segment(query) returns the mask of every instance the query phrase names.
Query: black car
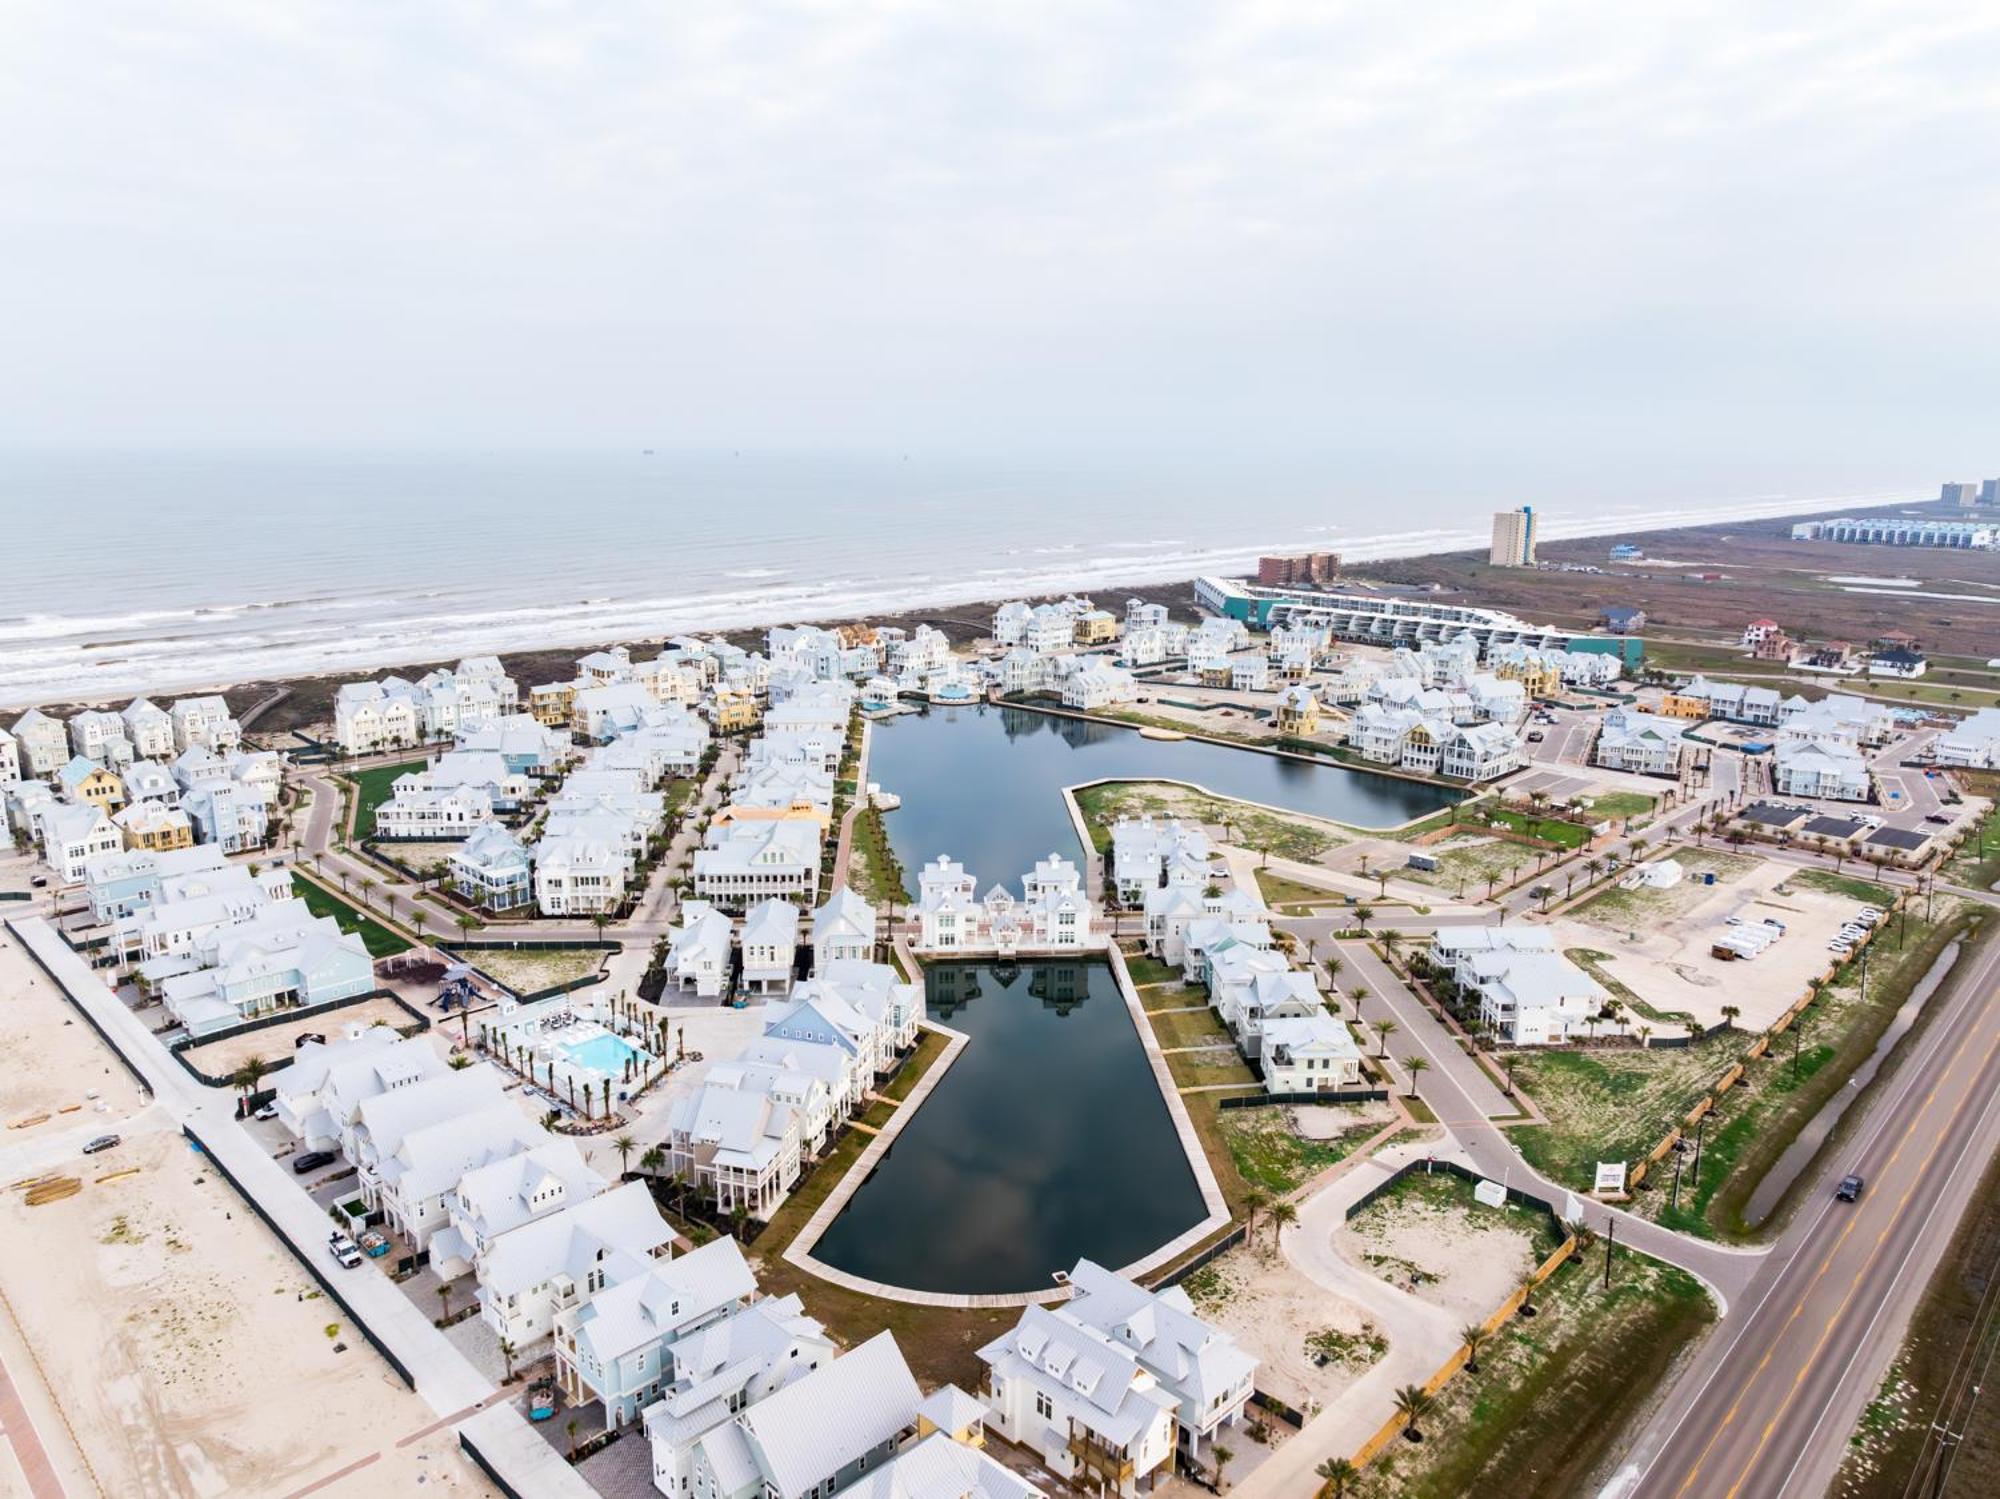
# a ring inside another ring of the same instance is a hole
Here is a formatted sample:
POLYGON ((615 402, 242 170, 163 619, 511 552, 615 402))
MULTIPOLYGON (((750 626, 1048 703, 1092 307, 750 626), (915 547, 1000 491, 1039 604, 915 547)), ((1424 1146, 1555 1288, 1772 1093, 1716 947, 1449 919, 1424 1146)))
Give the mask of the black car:
POLYGON ((1850 1174, 1843 1178, 1836 1190, 1837 1201, 1856 1202, 1864 1189, 1864 1178, 1857 1174, 1850 1174))
POLYGON ((296 1174, 304 1174, 332 1163, 336 1158, 332 1152, 320 1151, 310 1151, 293 1158, 292 1168, 296 1174))

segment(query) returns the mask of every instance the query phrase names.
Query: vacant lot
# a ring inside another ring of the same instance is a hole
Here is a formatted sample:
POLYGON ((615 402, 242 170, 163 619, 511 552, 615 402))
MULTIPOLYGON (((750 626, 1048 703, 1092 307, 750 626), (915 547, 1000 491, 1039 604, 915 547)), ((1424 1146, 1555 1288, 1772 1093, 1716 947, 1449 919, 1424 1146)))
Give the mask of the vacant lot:
POLYGON ((1651 1149, 1739 1056, 1751 1037, 1735 1033, 1677 1049, 1605 1048, 1573 1051, 1523 1052, 1514 1065, 1515 1086, 1539 1106, 1548 1122, 1509 1129, 1509 1136, 1538 1172, 1581 1191, 1591 1186, 1597 1161, 1634 1161, 1651 1149))
POLYGON ((1736 1008, 1741 1026, 1760 1031, 1782 1014, 1833 961, 1826 943, 1862 902, 1844 890, 1830 890, 1790 866, 1750 856, 1681 846, 1670 852, 1688 876, 1670 888, 1607 889, 1584 900, 1552 924, 1562 947, 1590 954, 1593 972, 1660 1032, 1662 1021, 1680 1020, 1702 1029, 1720 1023, 1724 1005, 1736 1008), (1742 923, 1782 922, 1784 934, 1754 959, 1724 960, 1713 955, 1713 944, 1730 930, 1731 917, 1742 923), (1713 872, 1717 884, 1700 883, 1700 876, 1713 872))
POLYGON ((1225 1110, 1219 1113, 1219 1126, 1238 1174, 1248 1183, 1276 1196, 1290 1193, 1345 1158, 1395 1117, 1387 1103, 1344 1105, 1321 1104, 1225 1110))
POLYGON ((1252 804, 1217 797, 1172 784, 1148 781, 1108 783, 1079 790, 1074 794, 1098 852, 1108 852, 1111 825, 1121 816, 1174 817, 1203 826, 1214 838, 1301 862, 1316 862, 1325 852, 1352 839, 1353 833, 1333 823, 1297 814, 1277 814, 1252 804))
POLYGON ((526 994, 578 981, 600 971, 610 951, 591 949, 495 949, 472 949, 462 954, 468 962, 517 994, 526 994))
POLYGON ((1423 849, 1439 861, 1435 870, 1408 868, 1398 871, 1396 878, 1451 891, 1456 895, 1482 896, 1498 884, 1510 884, 1517 871, 1535 865, 1537 849, 1513 840, 1489 834, 1470 832, 1455 834, 1423 849))
POLYGON ((1544 1214, 1515 1207, 1495 1208, 1475 1201, 1471 1184, 1452 1174, 1417 1172, 1403 1178, 1338 1231, 1335 1241, 1343 1256, 1411 1294, 1472 1321, 1486 1318, 1515 1288, 1521 1276, 1547 1256, 1559 1240, 1544 1214))
POLYGON ((378 997, 340 1009, 303 1016, 296 1021, 210 1042, 183 1053, 189 1062, 201 1071, 216 1077, 228 1077, 253 1056, 271 1062, 291 1057, 301 1036, 315 1033, 335 1040, 351 1026, 385 1025, 400 1029, 414 1023, 405 1010, 387 998, 378 997))
POLYGON ((1310 1280, 1269 1247, 1269 1234, 1260 1230, 1257 1245, 1239 1245, 1181 1282, 1202 1317, 1233 1335, 1239 1344, 1260 1359, 1257 1387, 1303 1412, 1322 1407, 1337 1398, 1381 1358, 1388 1348, 1385 1336, 1359 1309, 1310 1280))
POLYGON ((0 1136, 0 1147, 11 1147, 43 1134, 71 1128, 87 1117, 118 1117, 139 1106, 139 1090, 130 1075, 11 936, 0 935, 0 1055, 15 1060, 0 1068, 0 1124, 8 1127, 0 1136), (22 1065, 21 1059, 33 1057, 34 1065, 22 1065))
POLYGON ((1676 1269, 1619 1250, 1609 1289, 1602 1287, 1602 1245, 1579 1262, 1566 1263, 1536 1292, 1534 1317, 1511 1319, 1480 1353, 1478 1370, 1462 1372, 1446 1385, 1421 1425, 1423 1442, 1394 1441, 1366 1472, 1360 1493, 1374 1499, 1455 1499, 1465 1495, 1505 1495, 1509 1499, 1563 1499, 1595 1490, 1590 1475, 1623 1438, 1625 1427, 1676 1361, 1713 1320, 1714 1307, 1694 1277, 1676 1269))
POLYGON ((425 1491, 474 1496, 493 1492, 461 1458, 449 1429, 418 1438, 436 1417, 380 1360, 243 1202, 176 1134, 131 1135, 116 1151, 67 1163, 63 1170, 85 1182, 78 1196, 31 1208, 15 1192, 0 1200, 0 1284, 17 1325, 1 1310, 8 1342, 34 1349, 33 1362, 8 1348, 8 1361, 31 1404, 54 1401, 63 1416, 36 1424, 70 1476, 69 1492, 141 1495, 284 1495, 366 1458, 370 1465, 320 1493, 354 1496, 425 1491), (65 1432, 83 1435, 87 1450, 70 1447, 65 1432))

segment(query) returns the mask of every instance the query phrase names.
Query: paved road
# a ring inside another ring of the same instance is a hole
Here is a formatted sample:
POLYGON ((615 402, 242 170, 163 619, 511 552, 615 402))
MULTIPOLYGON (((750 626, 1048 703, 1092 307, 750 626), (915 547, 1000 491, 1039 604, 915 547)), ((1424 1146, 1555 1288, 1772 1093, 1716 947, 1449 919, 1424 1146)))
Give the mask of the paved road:
POLYGON ((1909 1313, 1953 1233, 1985 1165, 2000 1146, 2000 1006, 1989 1002, 2000 977, 2000 943, 1987 943, 1932 1003, 1942 1005, 1916 1048, 1880 1086, 1859 1131, 1812 1185, 1814 1205, 1789 1227, 1722 1329, 1706 1345, 1634 1447, 1630 1463, 1604 1492, 1619 1499, 1714 1496, 1772 1499, 1823 1494, 1846 1451, 1846 1439, 1892 1358, 1909 1313), (1864 1174, 1869 1188, 1854 1206, 1834 1202, 1831 1187, 1848 1170, 1864 1174))

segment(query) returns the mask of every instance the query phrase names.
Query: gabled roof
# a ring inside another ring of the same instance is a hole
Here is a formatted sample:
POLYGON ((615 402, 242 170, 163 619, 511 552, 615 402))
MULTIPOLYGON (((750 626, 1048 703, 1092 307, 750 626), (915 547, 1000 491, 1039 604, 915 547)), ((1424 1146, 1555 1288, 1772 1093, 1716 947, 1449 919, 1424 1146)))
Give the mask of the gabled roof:
POLYGON ((922 1394, 891 1334, 886 1331, 743 1412, 738 1419, 763 1477, 782 1499, 793 1499, 914 1424, 922 1394))

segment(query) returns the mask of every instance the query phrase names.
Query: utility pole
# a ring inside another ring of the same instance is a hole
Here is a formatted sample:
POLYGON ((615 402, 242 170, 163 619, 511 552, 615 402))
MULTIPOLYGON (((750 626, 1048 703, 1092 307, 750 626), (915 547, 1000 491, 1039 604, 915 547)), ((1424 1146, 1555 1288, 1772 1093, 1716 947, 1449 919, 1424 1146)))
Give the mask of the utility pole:
POLYGON ((1608 1290, 1610 1279, 1613 1253, 1615 1249, 1616 1217, 1607 1214, 1607 1235, 1604 1259, 1603 1288, 1608 1290))
POLYGON ((1676 1140, 1674 1148, 1676 1161, 1674 1178, 1670 1194, 1670 1210, 1677 1210, 1678 1195, 1685 1156, 1685 1140, 1676 1140))
POLYGON ((1698 1191, 1703 1137, 1709 1111, 1705 1111, 1697 1122, 1694 1158, 1691 1175, 1691 1191, 1698 1191))

